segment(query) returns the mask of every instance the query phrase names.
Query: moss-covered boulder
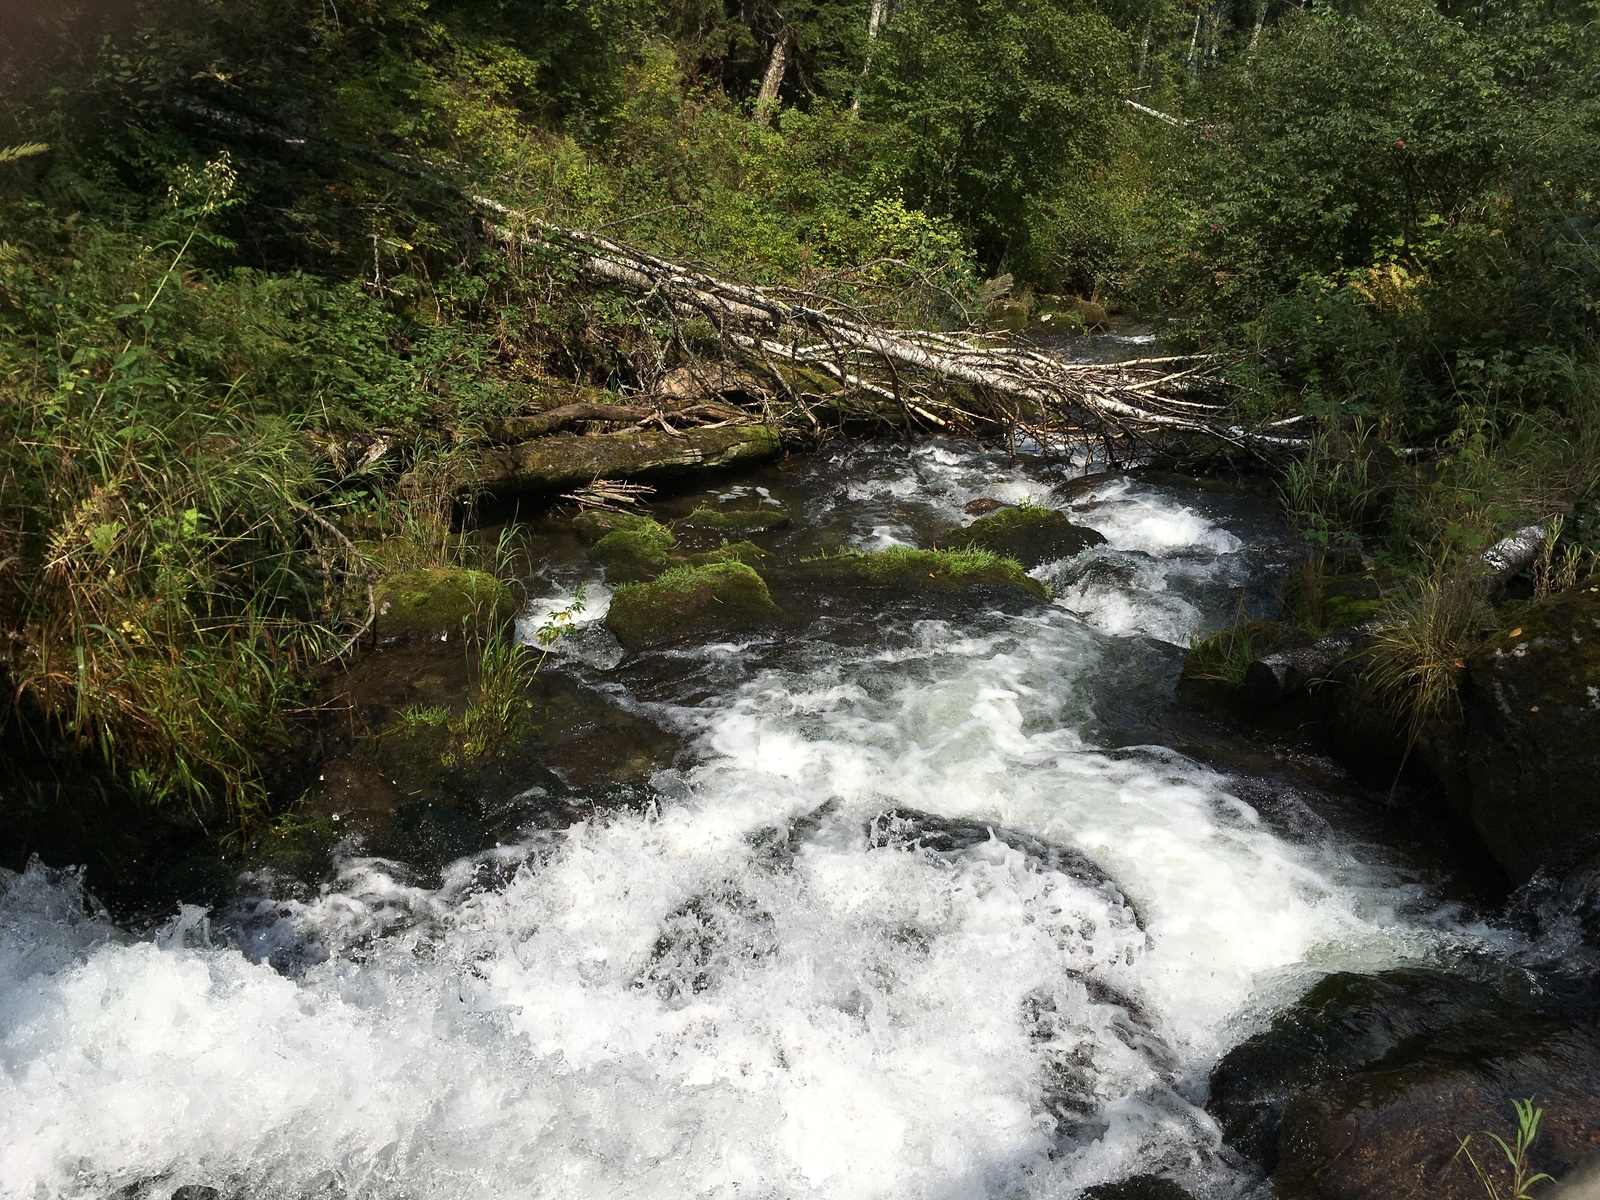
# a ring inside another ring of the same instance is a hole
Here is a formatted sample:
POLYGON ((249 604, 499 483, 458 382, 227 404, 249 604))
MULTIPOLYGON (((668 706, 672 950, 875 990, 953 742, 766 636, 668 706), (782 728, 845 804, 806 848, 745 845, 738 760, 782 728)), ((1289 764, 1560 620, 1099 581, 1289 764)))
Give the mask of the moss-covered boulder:
POLYGON ((787 572, 807 582, 834 588, 869 588, 909 595, 920 593, 947 593, 983 587, 1013 590, 1040 602, 1048 599, 1048 592, 1042 583, 1029 576, 1017 561, 985 549, 926 550, 894 547, 881 551, 847 551, 804 560, 787 572))
POLYGON ((1062 511, 1031 504, 1022 504, 1001 509, 972 523, 955 538, 960 544, 983 549, 1014 560, 1029 568, 1075 555, 1084 549, 1104 543, 1106 539, 1096 531, 1074 525, 1062 511))
POLYGON ((484 628, 512 619, 515 612, 515 600, 507 583, 486 572, 460 567, 436 566, 416 568, 387 575, 375 583, 378 639, 385 641, 413 638, 432 638, 458 634, 465 623, 484 628))
POLYGON ((726 542, 713 550, 688 556, 688 565, 701 566, 721 562, 741 562, 752 567, 759 567, 769 560, 771 554, 748 539, 730 543, 726 542))
POLYGON ((773 601, 764 580, 750 566, 738 561, 722 561, 699 566, 681 566, 667 571, 652 583, 627 585, 616 590, 605 620, 606 626, 629 651, 709 634, 754 630, 774 624, 782 619, 782 612, 773 601))
POLYGON ((1457 801, 1482 840, 1515 883, 1525 880, 1542 865, 1557 865, 1600 843, 1600 620, 1600 575, 1570 590, 1529 603, 1512 626, 1495 635, 1467 659, 1462 695, 1463 729, 1451 748, 1451 761, 1436 766, 1440 774, 1456 782, 1457 801))
POLYGON ((646 517, 608 532, 594 544, 593 553, 603 566, 607 581, 614 584, 647 581, 655 578, 671 567, 682 563, 682 557, 674 553, 677 543, 675 535, 666 527, 646 517))
POLYGON ((781 530, 790 526, 791 516, 787 509, 771 505, 716 508, 702 505, 674 524, 684 529, 717 533, 729 537, 781 530))
POLYGON ((578 513, 572 520, 573 529, 584 542, 592 545, 614 531, 642 531, 659 527, 659 523, 647 515, 640 513, 623 512, 601 509, 590 509, 578 513))

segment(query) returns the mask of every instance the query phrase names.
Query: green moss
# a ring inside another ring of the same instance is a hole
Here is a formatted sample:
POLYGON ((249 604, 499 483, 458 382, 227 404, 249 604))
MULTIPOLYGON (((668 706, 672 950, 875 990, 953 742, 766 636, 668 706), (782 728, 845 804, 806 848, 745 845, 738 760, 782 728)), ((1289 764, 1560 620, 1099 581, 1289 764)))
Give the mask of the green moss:
POLYGON ((604 624, 631 651, 715 632, 747 630, 769 626, 783 617, 762 579, 752 568, 742 562, 726 561, 697 566, 684 565, 667 570, 653 583, 628 585, 616 590, 604 624))
POLYGON ((791 522, 791 515, 785 508, 773 507, 716 509, 702 505, 697 507, 678 523, 685 528, 718 531, 729 533, 747 533, 776 531, 787 527, 791 522))
POLYGON ((385 576, 374 586, 378 611, 377 632, 384 639, 436 636, 459 631, 465 622, 486 627, 508 619, 514 614, 514 600, 508 584, 485 572, 459 567, 434 566, 417 568, 385 576))
POLYGON ((956 541, 1014 559, 1029 567, 1074 556, 1086 548, 1103 543, 1105 538, 1095 531, 1076 526, 1060 511, 1031 504, 1021 504, 1002 509, 992 515, 975 521, 956 536, 956 541))
POLYGON ((626 527, 617 528, 598 539, 592 551, 604 567, 607 580, 612 583, 640 582, 654 578, 683 560, 672 552, 678 543, 670 529, 648 518, 636 518, 626 527))
POLYGON ((806 575, 825 583, 892 588, 904 591, 950 591, 978 586, 1014 587, 1044 601, 1049 593, 1041 582, 1028 576, 1018 561, 981 548, 930 550, 896 547, 874 552, 848 550, 832 555, 804 560, 801 565, 806 575))
POLYGON ((664 528, 652 518, 643 514, 610 511, 599 509, 581 511, 573 519, 573 530, 587 543, 594 544, 616 531, 641 531, 653 528, 664 528))
POLYGON ((758 566, 769 557, 769 553, 751 541, 745 540, 732 543, 724 542, 722 546, 705 553, 690 555, 687 562, 692 566, 697 566, 730 561, 742 562, 753 567, 758 566))

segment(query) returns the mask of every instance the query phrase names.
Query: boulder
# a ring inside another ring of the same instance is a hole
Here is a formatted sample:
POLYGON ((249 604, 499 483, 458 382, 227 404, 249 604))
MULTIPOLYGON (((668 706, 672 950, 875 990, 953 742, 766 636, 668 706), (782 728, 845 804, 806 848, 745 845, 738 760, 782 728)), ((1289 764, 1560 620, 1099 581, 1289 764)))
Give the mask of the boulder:
POLYGON ((373 587, 377 610, 376 633, 381 642, 415 638, 446 638, 459 634, 466 623, 486 625, 511 619, 516 607, 509 586, 489 573, 459 567, 435 566, 416 568, 383 576, 373 587))
POLYGON ((652 580, 671 567, 682 563, 682 558, 675 554, 676 538, 670 529, 648 518, 635 518, 625 527, 615 527, 594 543, 593 553, 604 567, 607 582, 614 584, 652 580))
POLYGON ((777 456, 782 450, 778 431, 769 425, 751 424, 686 429, 676 433, 650 431, 581 435, 555 435, 484 450, 479 459, 478 484, 495 494, 560 491, 589 484, 596 479, 668 478, 704 470, 749 465, 777 456))
POLYGON ((1436 768, 1452 785, 1453 796, 1479 836, 1515 884, 1528 879, 1541 865, 1566 866, 1600 842, 1600 575, 1574 588, 1530 603, 1512 627, 1502 630, 1467 658, 1462 694, 1462 733, 1436 768))
POLYGON ((1048 592, 1042 583, 1029 576, 1018 562, 985 549, 925 550, 896 547, 874 553, 852 550, 805 560, 783 572, 795 582, 835 589, 873 589, 907 597, 921 593, 949 593, 978 588, 997 589, 1035 601, 1047 601, 1048 592))
POLYGON ((988 550, 998 555, 1016 560, 1027 568, 1070 557, 1089 547, 1105 543, 1106 539, 1096 531, 1074 525, 1064 512, 1029 504, 1023 504, 1003 508, 973 522, 955 537, 962 544, 988 550))
POLYGON ((1370 976, 1341 972, 1324 978, 1271 1025, 1227 1054, 1212 1073, 1209 1106, 1231 1147, 1259 1161, 1269 1171, 1279 1200, 1482 1200, 1482 1191, 1469 1166, 1456 1156, 1460 1137, 1484 1131, 1509 1136, 1513 1100, 1531 1098, 1545 1110, 1545 1132, 1533 1151, 1538 1168, 1559 1176, 1600 1144, 1600 1100, 1590 1084, 1600 1066, 1600 1040, 1592 1029, 1538 1007, 1538 999, 1517 975, 1478 979, 1456 972, 1411 967, 1370 976))
POLYGON ((713 633, 755 630, 780 622, 783 614, 773 601, 764 580, 749 566, 739 561, 720 561, 698 566, 683 566, 667 571, 652 583, 627 585, 617 590, 605 619, 606 626, 629 651, 713 633))

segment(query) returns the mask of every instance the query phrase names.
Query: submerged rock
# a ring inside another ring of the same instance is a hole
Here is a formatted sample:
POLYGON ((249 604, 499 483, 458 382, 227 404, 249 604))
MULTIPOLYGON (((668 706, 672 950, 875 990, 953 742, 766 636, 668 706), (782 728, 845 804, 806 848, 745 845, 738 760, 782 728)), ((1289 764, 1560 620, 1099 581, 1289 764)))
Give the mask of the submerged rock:
POLYGON ((1022 504, 1003 508, 974 522, 955 537, 961 543, 1016 560, 1026 568, 1074 556, 1086 548, 1104 543, 1106 539, 1096 531, 1074 525, 1064 512, 1029 504, 1022 504))
POLYGON ((717 508, 700 505, 677 523, 680 528, 718 533, 728 536, 775 531, 787 528, 792 521, 788 509, 771 505, 755 507, 717 508))
POLYGON ((1437 769, 1453 786, 1457 802, 1482 840, 1515 883, 1524 881, 1543 864, 1564 865, 1600 841, 1600 615, 1600 575, 1576 588, 1530 603, 1513 627, 1494 636, 1466 660, 1461 737, 1437 769))
POLYGON ((1460 1137, 1480 1130, 1508 1134, 1513 1100, 1533 1097, 1546 1111, 1545 1132, 1533 1152, 1538 1168, 1558 1175, 1600 1145, 1600 1101, 1589 1084, 1600 1067, 1600 1041, 1591 1030, 1542 1011, 1516 975, 1485 981, 1432 969, 1402 969, 1371 976, 1337 973, 1322 980, 1270 1026, 1227 1054, 1212 1073, 1210 1106, 1231 1146, 1258 1161, 1272 1174, 1276 1196, 1338 1200, 1481 1200, 1481 1189, 1466 1162, 1456 1157, 1460 1137))
POLYGON ((387 575, 374 585, 377 614, 376 632, 380 640, 448 637, 460 633, 465 623, 484 627, 513 617, 515 605, 509 586, 494 576, 481 571, 457 567, 435 566, 416 568, 387 575))
POLYGON ((627 650, 665 644, 702 634, 753 630, 772 625, 782 619, 782 612, 773 601, 764 580, 746 563, 725 560, 698 566, 675 567, 648 584, 631 584, 617 589, 604 622, 627 650))

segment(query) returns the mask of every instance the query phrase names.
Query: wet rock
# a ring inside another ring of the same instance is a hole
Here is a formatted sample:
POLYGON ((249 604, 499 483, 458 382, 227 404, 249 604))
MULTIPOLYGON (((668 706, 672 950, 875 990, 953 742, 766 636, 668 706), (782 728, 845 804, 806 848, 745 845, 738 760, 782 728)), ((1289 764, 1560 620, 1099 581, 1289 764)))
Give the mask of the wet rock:
POLYGON ((493 847, 497 840, 491 831, 456 808, 428 799, 415 799, 402 803, 391 821, 373 844, 373 853, 413 865, 424 870, 436 870, 457 859, 493 847))
POLYGON ((701 531, 709 531, 728 537, 743 536, 753 533, 772 532, 787 528, 791 523, 791 516, 787 509, 772 505, 749 507, 715 508, 702 505, 676 523, 680 528, 701 531))
POLYGON ((687 429, 673 434, 662 432, 634 432, 577 436, 559 434, 482 452, 477 481, 493 494, 506 494, 530 491, 560 491, 588 484, 597 479, 668 478, 705 470, 750 465, 778 455, 783 448, 776 428, 757 424, 687 429))
POLYGON ((1011 506, 1008 502, 989 497, 983 497, 971 501, 965 505, 963 510, 966 514, 979 517, 988 515, 1011 506))
POLYGON ((1438 771, 1456 785, 1457 801, 1482 840, 1515 883, 1525 881, 1543 864, 1565 865, 1600 841, 1600 651, 1600 575, 1572 589, 1528 604, 1517 625, 1496 635, 1468 658, 1462 696, 1464 730, 1438 771))
POLYGON ((455 567, 439 566, 417 568, 384 576, 374 587, 378 613, 376 629, 379 640, 390 641, 414 638, 448 638, 459 634, 466 623, 482 627, 512 618, 516 604, 507 584, 485 572, 455 567))
POLYGON ((640 531, 659 526, 659 522, 644 514, 598 509, 590 509, 578 513, 572 520, 573 529, 585 543, 593 545, 614 531, 640 531))
POLYGON ((1046 601, 1049 595, 1043 584, 1027 575, 1018 561, 981 549, 935 551, 894 547, 884 551, 868 552, 850 550, 807 560, 784 569, 784 580, 834 589, 867 589, 905 596, 921 593, 950 593, 973 589, 985 589, 1035 601, 1046 601))
POLYGON ((1082 1194, 1085 1200, 1193 1200, 1192 1194, 1180 1185, 1162 1176, 1142 1174, 1124 1180, 1088 1187, 1082 1194))
POLYGON ((636 650, 705 634, 754 630, 775 624, 783 617, 761 576, 743 562, 726 561, 671 569, 650 584, 633 584, 620 588, 615 594, 604 623, 627 650, 636 650))
POLYGON ((1600 1099, 1589 1085, 1600 1065, 1600 1038, 1588 1027, 1538 1008, 1535 996, 1512 974, 1486 980, 1429 969, 1403 969, 1372 976, 1338 973, 1321 981, 1270 1026, 1226 1055, 1212 1074, 1210 1107, 1230 1144, 1270 1170, 1277 1196, 1351 1200, 1481 1200, 1480 1187, 1465 1163, 1455 1158, 1460 1136, 1482 1130, 1507 1134, 1512 1100, 1533 1097, 1546 1111, 1546 1131, 1534 1153, 1540 1168, 1559 1174, 1600 1144, 1600 1099))
POLYGON ((1074 525, 1064 512, 1033 505, 1009 506, 975 521, 956 537, 959 542, 1014 559, 1029 568, 1071 557, 1085 549, 1106 542, 1104 536, 1093 530, 1074 525))
POLYGON ((593 546, 593 552, 604 568, 607 581, 612 584, 648 581, 684 560, 673 552, 678 542, 670 529, 648 518, 639 518, 627 528, 616 528, 599 539, 593 546))

